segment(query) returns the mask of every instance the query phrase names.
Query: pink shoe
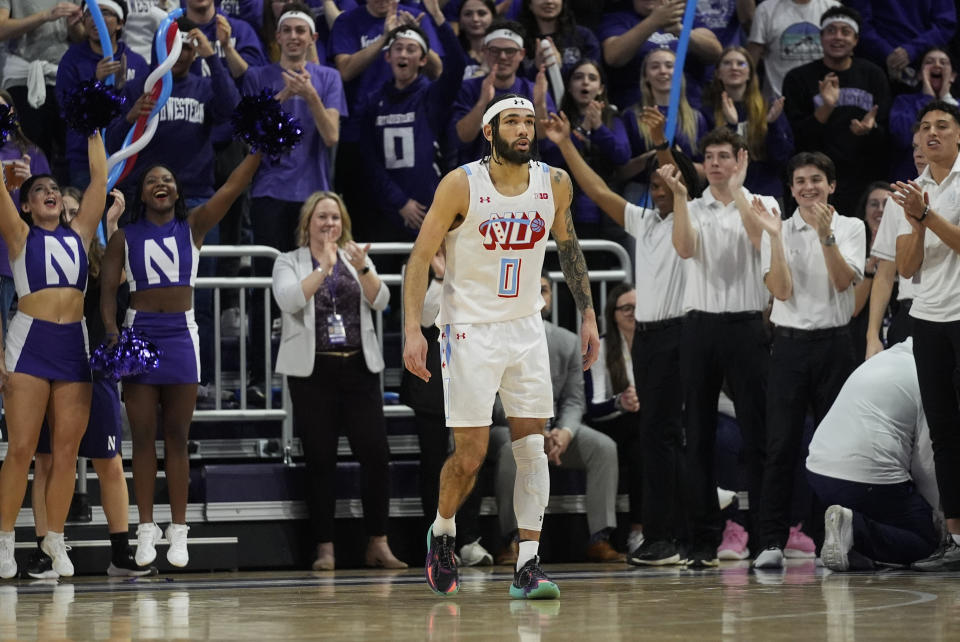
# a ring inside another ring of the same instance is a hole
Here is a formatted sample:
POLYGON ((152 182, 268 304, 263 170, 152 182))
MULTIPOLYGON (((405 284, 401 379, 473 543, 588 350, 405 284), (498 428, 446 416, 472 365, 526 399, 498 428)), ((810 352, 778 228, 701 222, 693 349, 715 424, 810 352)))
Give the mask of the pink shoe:
POLYGON ((748 558, 750 554, 749 550, 747 546, 748 540, 748 534, 741 525, 731 520, 727 520, 723 535, 722 541, 717 550, 717 557, 721 560, 742 560, 748 558))
POLYGON ((802 523, 790 527, 788 540, 784 549, 784 556, 789 559, 810 559, 816 557, 816 549, 813 540, 801 531, 802 523))

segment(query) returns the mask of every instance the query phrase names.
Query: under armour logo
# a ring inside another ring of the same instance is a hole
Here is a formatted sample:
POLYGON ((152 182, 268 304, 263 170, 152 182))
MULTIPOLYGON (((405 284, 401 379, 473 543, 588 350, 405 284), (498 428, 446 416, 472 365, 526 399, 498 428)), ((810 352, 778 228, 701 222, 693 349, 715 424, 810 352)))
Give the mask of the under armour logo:
POLYGON ((522 103, 521 99, 516 98, 512 100, 514 105, 518 105, 522 104, 522 103))
POLYGON ((479 197, 480 203, 490 203, 491 201, 491 197, 487 196, 487 197, 480 196, 482 197, 479 197))
POLYGON ((467 337, 466 333, 465 332, 463 333, 456 333, 456 338, 457 340, 466 339, 467 337))

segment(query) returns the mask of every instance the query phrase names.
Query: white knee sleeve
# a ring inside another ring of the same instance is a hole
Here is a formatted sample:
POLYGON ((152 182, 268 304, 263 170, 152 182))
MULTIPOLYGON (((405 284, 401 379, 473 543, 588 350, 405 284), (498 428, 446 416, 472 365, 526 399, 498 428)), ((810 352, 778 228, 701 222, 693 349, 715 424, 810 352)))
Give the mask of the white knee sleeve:
POLYGON ((528 530, 541 531, 543 516, 549 498, 549 482, 548 459, 544 451, 544 435, 537 434, 527 436, 512 443, 513 453, 517 468, 514 489, 514 509, 518 528, 528 530))

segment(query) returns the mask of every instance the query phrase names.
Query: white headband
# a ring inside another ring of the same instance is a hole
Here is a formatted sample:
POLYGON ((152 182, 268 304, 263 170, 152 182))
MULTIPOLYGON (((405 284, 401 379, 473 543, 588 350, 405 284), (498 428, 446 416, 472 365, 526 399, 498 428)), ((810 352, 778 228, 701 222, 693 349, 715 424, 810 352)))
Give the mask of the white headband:
POLYGON ((836 15, 828 18, 821 23, 821 31, 825 29, 829 25, 835 23, 842 23, 847 25, 852 28, 855 34, 859 34, 859 27, 856 21, 847 16, 841 15, 836 15))
POLYGON ((409 29, 401 31, 395 33, 393 38, 387 48, 393 44, 397 40, 401 38, 413 40, 419 44, 423 51, 425 53, 429 52, 429 47, 422 37, 415 31, 409 29))
POLYGON ((289 19, 297 18, 305 21, 309 27, 311 34, 316 34, 315 23, 313 17, 306 13, 299 11, 288 11, 281 15, 277 22, 277 29, 278 31, 283 22, 289 19))
POLYGON ((483 115, 482 122, 482 126, 489 124, 492 119, 500 113, 509 109, 525 109, 535 113, 534 107, 531 101, 525 98, 519 97, 506 98, 495 103, 487 109, 483 115))
POLYGON ((523 40, 519 34, 507 28, 501 28, 490 33, 484 37, 483 44, 486 45, 495 39, 506 39, 515 43, 518 47, 523 48, 524 46, 523 40))
POLYGON ((101 8, 105 8, 108 9, 114 13, 118 19, 123 20, 124 13, 120 5, 112 0, 99 0, 95 3, 101 8))

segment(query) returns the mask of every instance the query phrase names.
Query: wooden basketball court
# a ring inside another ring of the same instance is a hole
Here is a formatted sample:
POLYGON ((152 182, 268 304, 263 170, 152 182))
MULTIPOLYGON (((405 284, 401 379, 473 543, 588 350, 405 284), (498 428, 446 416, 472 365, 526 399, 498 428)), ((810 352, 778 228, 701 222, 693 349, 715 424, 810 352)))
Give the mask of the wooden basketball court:
POLYGON ((814 567, 813 561, 791 561, 784 571, 755 573, 746 562, 722 563, 720 569, 690 571, 679 568, 636 569, 621 565, 546 565, 546 571, 561 585, 561 599, 547 602, 512 601, 508 596, 509 568, 463 569, 461 592, 453 598, 441 598, 428 591, 420 569, 397 572, 370 571, 180 574, 130 580, 84 577, 66 581, 0 583, 0 638, 53 640, 216 639, 220 640, 393 639, 430 640, 605 640, 666 639, 941 640, 960 640, 960 584, 955 576, 894 571, 870 574, 834 574, 814 567))

